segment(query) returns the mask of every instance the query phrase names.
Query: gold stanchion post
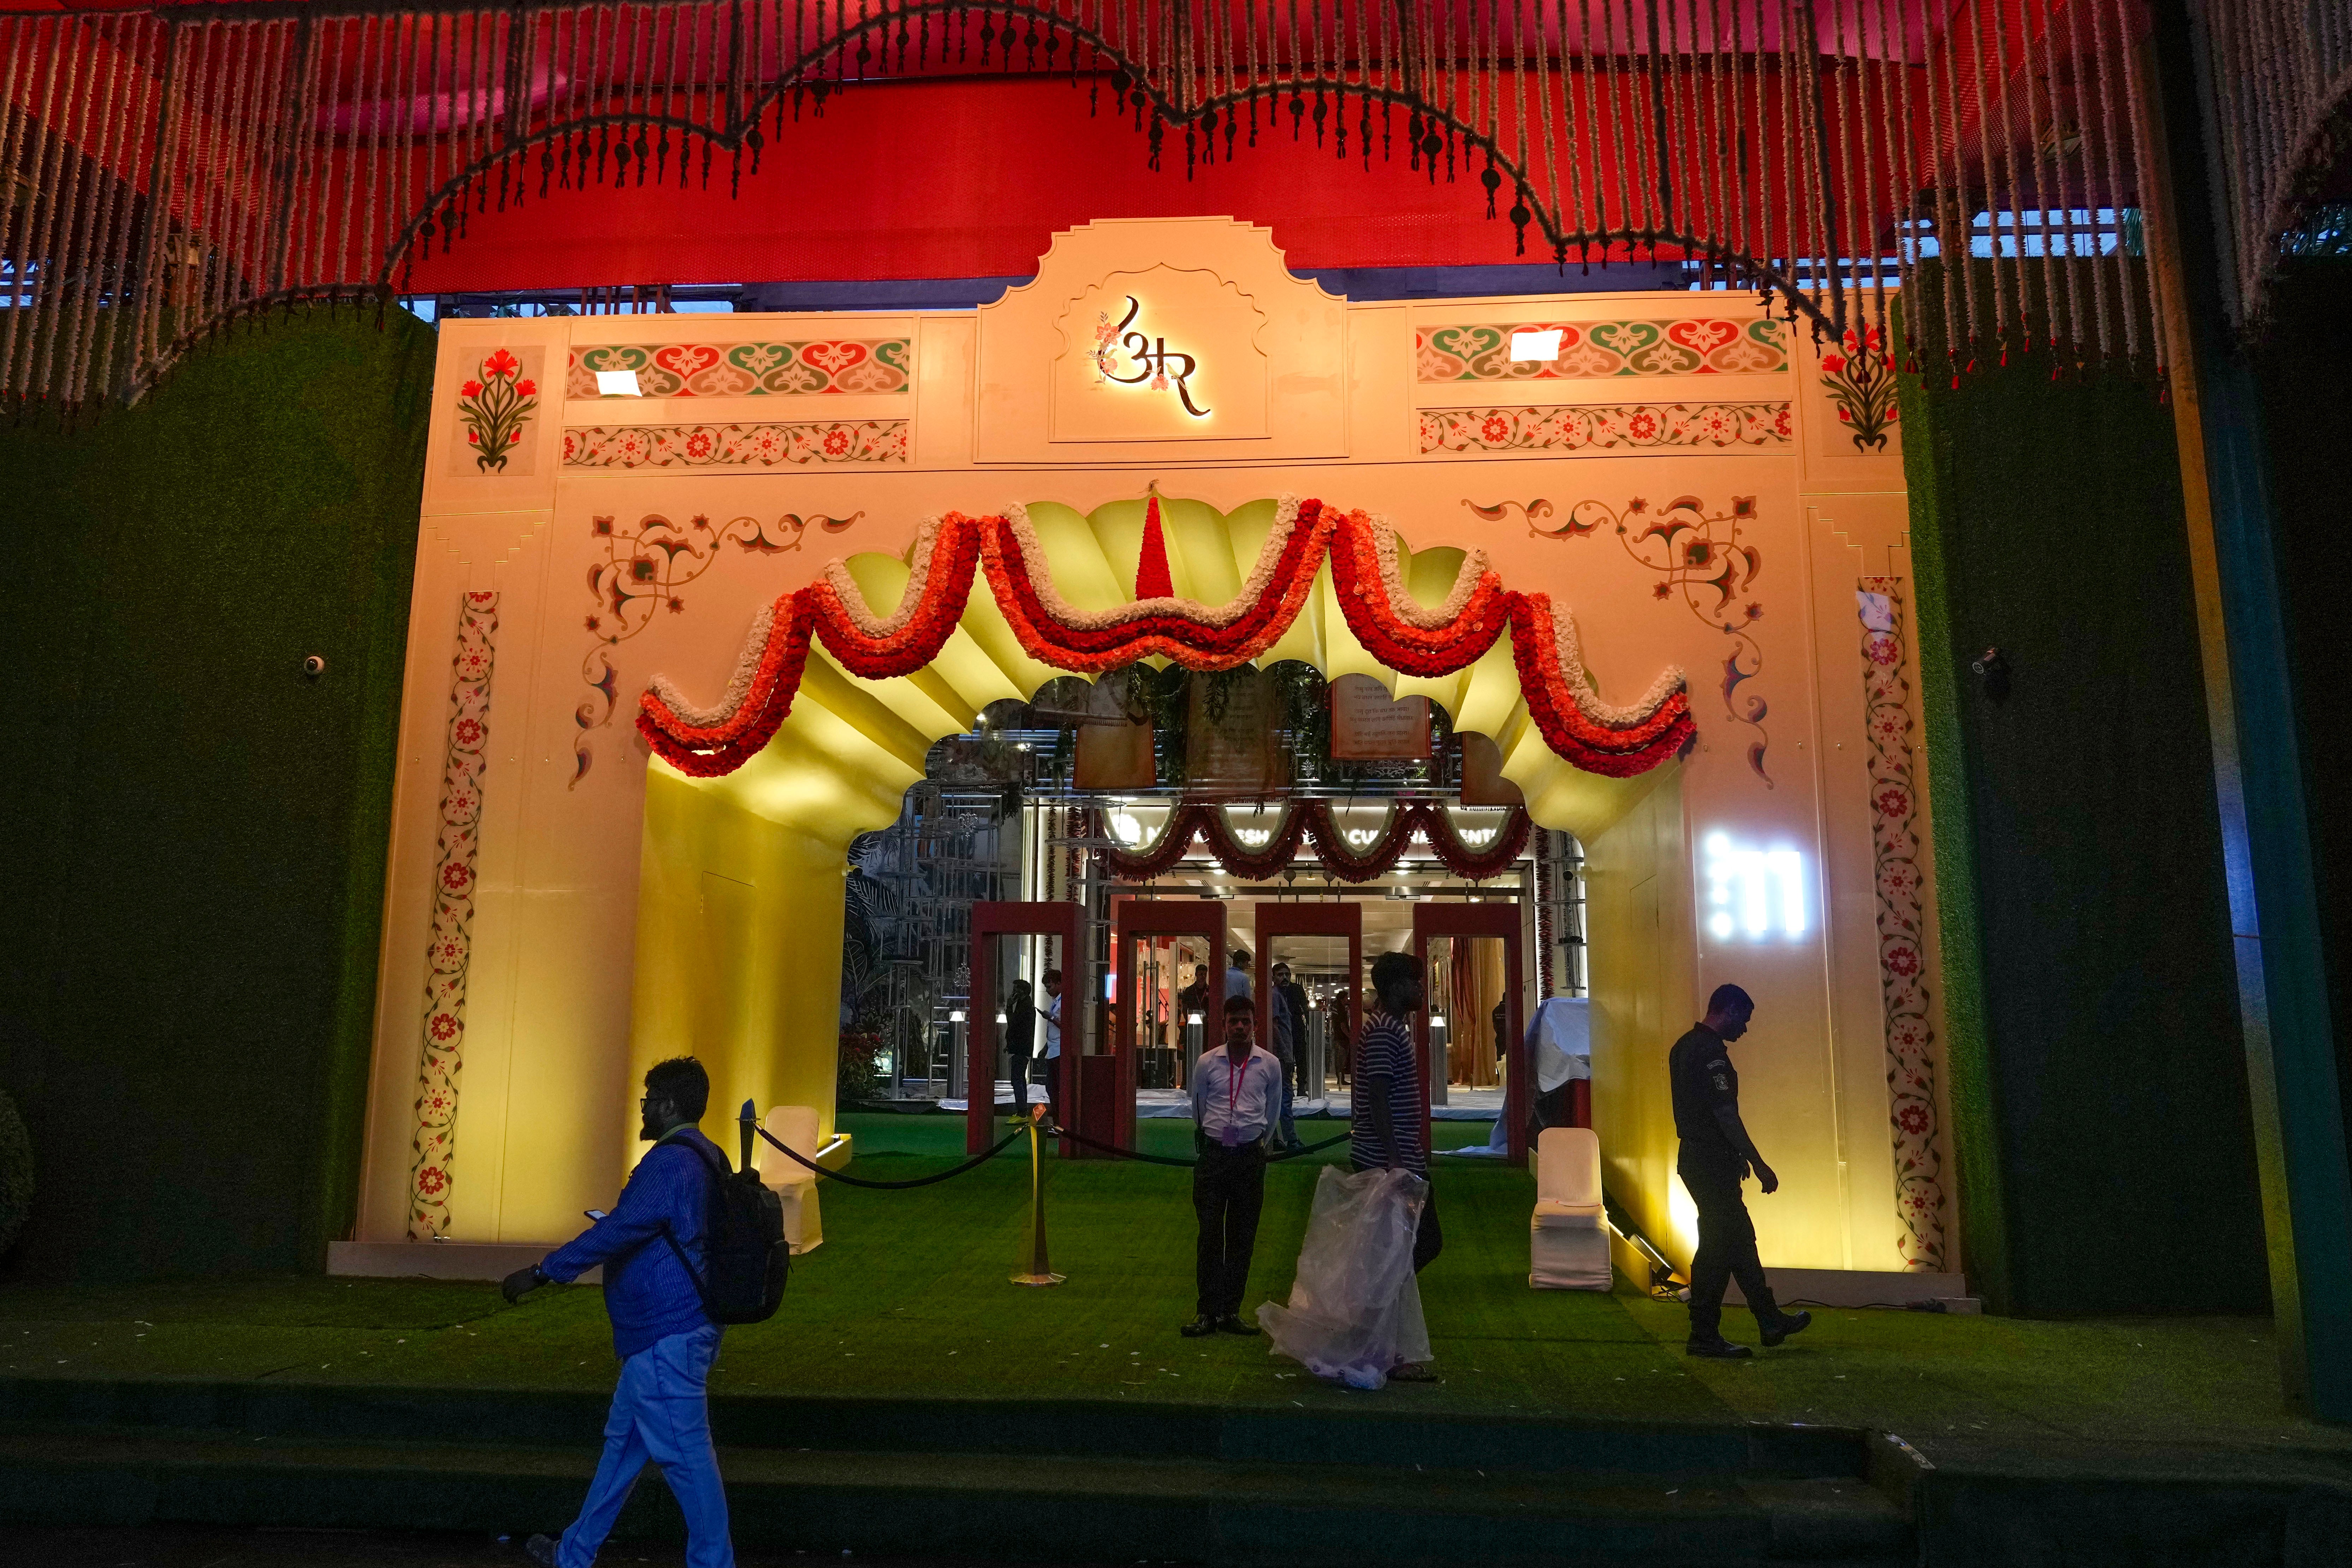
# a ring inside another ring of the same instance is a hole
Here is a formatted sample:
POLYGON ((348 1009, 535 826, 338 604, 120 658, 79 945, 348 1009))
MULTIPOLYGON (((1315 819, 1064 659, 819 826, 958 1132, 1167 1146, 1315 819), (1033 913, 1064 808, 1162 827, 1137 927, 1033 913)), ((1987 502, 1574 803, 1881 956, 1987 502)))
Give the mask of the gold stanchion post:
POLYGON ((1052 1271, 1048 1256, 1042 1172, 1041 1131, 1047 1107, 1039 1106, 1033 1109, 1028 1126, 1033 1196, 1027 1271, 1011 1275, 1012 1284, 1037 1287, 1054 1286, 1065 1282, 1066 1276, 1052 1271))

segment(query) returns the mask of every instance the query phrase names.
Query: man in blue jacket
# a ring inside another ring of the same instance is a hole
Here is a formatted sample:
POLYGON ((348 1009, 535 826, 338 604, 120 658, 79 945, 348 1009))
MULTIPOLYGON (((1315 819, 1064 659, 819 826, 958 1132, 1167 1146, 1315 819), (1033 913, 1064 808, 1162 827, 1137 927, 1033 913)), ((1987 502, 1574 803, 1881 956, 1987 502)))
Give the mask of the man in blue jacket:
POLYGON ((661 1467, 688 1525, 688 1568, 733 1568, 727 1505, 709 1429, 705 1384, 722 1336, 679 1254, 703 1268, 706 1213, 716 1170, 728 1168, 725 1157, 696 1127, 707 1107, 710 1085, 704 1068, 689 1057, 659 1062, 646 1074, 640 1137, 656 1144, 634 1170, 613 1212, 536 1265, 508 1277, 502 1289, 510 1302, 543 1282, 569 1283, 592 1267, 604 1266, 604 1297, 622 1368, 607 1422, 603 1457, 580 1514, 559 1541, 535 1534, 526 1544, 529 1556, 545 1568, 590 1568, 648 1458, 661 1467))

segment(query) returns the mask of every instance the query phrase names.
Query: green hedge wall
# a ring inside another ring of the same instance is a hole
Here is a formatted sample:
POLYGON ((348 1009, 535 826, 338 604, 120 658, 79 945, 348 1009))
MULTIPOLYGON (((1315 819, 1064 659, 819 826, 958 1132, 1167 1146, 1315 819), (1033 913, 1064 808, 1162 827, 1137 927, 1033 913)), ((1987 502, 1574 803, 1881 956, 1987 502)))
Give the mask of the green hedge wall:
POLYGON ((2027 1314, 2266 1310, 2266 1263, 2172 414, 2148 382, 2121 373, 2053 377, 2047 354, 2021 355, 1952 382, 1940 336, 1942 273, 1930 265, 1906 319, 1919 329, 1916 357, 1929 372, 1903 377, 1901 409, 1914 530, 1948 976, 1959 1194, 1969 1269, 1998 1308, 2027 1314), (2006 700, 1988 696, 1969 665, 1998 646, 2014 672, 2006 700))
POLYGON ((421 488, 434 338, 409 316, 371 310, 282 317, 200 350, 143 403, 65 431, 31 423, 0 432, 0 488, 10 514, 16 592, 0 626, 0 655, 16 676, 17 717, 0 742, 17 798, 16 853, 0 859, 0 1082, 21 1104, 34 1147, 38 1196, 7 1271, 16 1278, 100 1279, 317 1268, 352 1215, 364 1099, 405 628, 421 488), (323 678, 305 679, 300 662, 314 653, 329 661, 323 678))

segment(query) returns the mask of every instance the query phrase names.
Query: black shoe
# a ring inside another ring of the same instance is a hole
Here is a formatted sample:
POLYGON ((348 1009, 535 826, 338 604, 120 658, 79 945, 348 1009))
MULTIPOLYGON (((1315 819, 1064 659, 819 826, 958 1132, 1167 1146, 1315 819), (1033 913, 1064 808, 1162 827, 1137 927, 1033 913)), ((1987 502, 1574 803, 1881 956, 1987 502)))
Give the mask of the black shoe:
POLYGON ((556 1568, 558 1542, 556 1539, 544 1534, 533 1534, 525 1542, 524 1552, 530 1560, 543 1568, 556 1568))
POLYGON ((1767 1348, 1776 1348, 1788 1338, 1805 1330, 1812 1321, 1810 1311, 1800 1310, 1778 1315, 1773 1321, 1761 1325, 1761 1343, 1767 1348))
POLYGON ((1260 1335, 1263 1331, 1258 1326, 1247 1322, 1235 1314, 1228 1314, 1217 1319, 1214 1323, 1214 1331, 1233 1335, 1248 1337, 1260 1335))
POLYGON ((1748 1346, 1732 1343, 1718 1337, 1706 1340, 1695 1338, 1688 1342, 1685 1352, 1688 1356, 1725 1360, 1734 1360, 1752 1357, 1753 1352, 1748 1346))
POLYGON ((1217 1325, 1215 1320, 1205 1313, 1181 1327, 1180 1333, 1186 1338, 1206 1337, 1215 1331, 1217 1325))

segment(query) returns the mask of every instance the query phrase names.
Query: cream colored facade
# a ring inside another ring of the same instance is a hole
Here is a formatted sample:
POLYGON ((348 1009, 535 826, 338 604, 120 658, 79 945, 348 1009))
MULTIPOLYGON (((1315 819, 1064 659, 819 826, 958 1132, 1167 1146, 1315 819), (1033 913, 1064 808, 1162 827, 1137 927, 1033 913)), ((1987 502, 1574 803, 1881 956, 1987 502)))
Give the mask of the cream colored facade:
MULTIPOLYGON (((853 835, 891 821, 929 742, 1059 673, 1021 653, 981 581, 959 634, 929 670, 863 682, 815 654, 792 717, 767 752, 725 780, 690 782, 654 761, 630 724, 638 695, 657 674, 706 702, 727 684, 755 613, 842 555, 877 608, 894 605, 921 518, 1027 505, 1066 597, 1086 609, 1130 599, 1146 483, 1167 498, 1177 593, 1215 604, 1239 588, 1280 494, 1311 496, 1390 520, 1411 550, 1409 583, 1427 603, 1444 596, 1465 549, 1485 550, 1510 588, 1545 590, 1573 608, 1601 695, 1628 700, 1671 666, 1686 671, 1699 740, 1686 757, 1631 783, 1579 774, 1546 750, 1519 700, 1507 643, 1460 676, 1399 682, 1354 643, 1324 582, 1275 658, 1297 657, 1428 693, 1498 741, 1539 822, 1576 832, 1590 853, 1597 1121, 1613 1194, 1675 1255, 1696 1239, 1672 1167, 1663 1058, 1715 984, 1737 980, 1759 998, 1759 1025, 1740 1052, 1749 1126, 1783 1176, 1783 1194, 1753 1205, 1768 1264, 1825 1268, 1901 1268, 1857 580, 1909 576, 1898 441, 1861 451, 1824 393, 1815 348, 1782 323, 1775 364, 1749 295, 1643 292, 1352 305, 1288 275, 1271 233, 1213 217, 1094 225, 1058 237, 1036 280, 979 312, 525 319, 444 324, 415 595, 359 1242, 394 1243, 410 1235, 429 984, 463 962, 461 1068, 441 1197, 450 1240, 536 1245, 571 1236, 633 1163, 635 1077, 649 1061, 689 1049, 713 1069, 714 1105, 814 1103, 830 1131, 845 850, 853 835), (461 594, 498 595, 471 905, 462 955, 428 952, 449 852, 442 827, 461 594), (1451 363, 1424 336, 1465 325, 1566 325, 1588 351, 1541 379, 1451 363), (459 405, 499 350, 514 353, 537 403, 500 471, 485 471, 459 405), (1777 859, 1768 933, 1717 935, 1704 850, 1711 837, 1777 859), (1133 301, 1149 338, 1193 363, 1192 399, 1097 375, 1094 334, 1133 301), (698 395, 625 398, 585 390, 573 355, 607 345, 667 346, 682 385, 718 346, 698 395), (729 347, 904 342, 903 385, 877 350, 817 349, 823 387, 749 392, 773 354, 725 372, 729 347), (1756 553, 1722 605, 1706 579, 1734 550, 1756 553), (1666 326, 1717 321, 1743 334, 1707 363, 1712 328, 1666 326), (1694 530, 1642 538, 1669 513, 1694 530)), ((1935 908, 1921 768, 1916 821, 1927 961, 1935 908)), ((1948 1197, 1944 1267, 1959 1267, 1948 1197)))

